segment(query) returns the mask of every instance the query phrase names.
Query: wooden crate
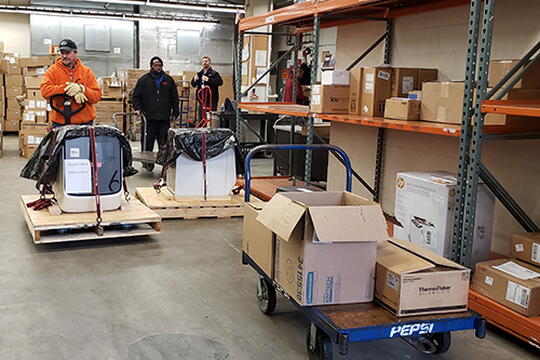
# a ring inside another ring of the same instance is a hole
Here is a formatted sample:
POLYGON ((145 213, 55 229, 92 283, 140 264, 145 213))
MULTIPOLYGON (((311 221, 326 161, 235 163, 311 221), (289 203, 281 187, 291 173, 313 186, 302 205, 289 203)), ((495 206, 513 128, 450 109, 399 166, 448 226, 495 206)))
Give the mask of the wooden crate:
MULTIPOLYGON (((231 196, 230 200, 210 200, 206 201, 198 200, 188 200, 184 201, 177 199, 165 187, 159 195, 151 186, 147 188, 136 188, 136 197, 143 203, 158 214, 164 219, 171 218, 196 219, 199 218, 219 218, 242 217, 244 214, 244 206, 243 193, 231 196)), ((261 201, 253 197, 252 197, 252 201, 261 201)))
POLYGON ((161 217, 136 199, 131 199, 128 204, 127 209, 104 212, 102 225, 104 229, 104 236, 98 236, 93 229, 96 223, 96 213, 92 212, 84 213, 63 213, 59 215, 51 215, 47 209, 38 211, 28 208, 25 204, 38 199, 39 195, 21 195, 21 206, 27 224, 35 244, 88 240, 98 240, 110 238, 133 237, 159 233, 161 229, 161 217))

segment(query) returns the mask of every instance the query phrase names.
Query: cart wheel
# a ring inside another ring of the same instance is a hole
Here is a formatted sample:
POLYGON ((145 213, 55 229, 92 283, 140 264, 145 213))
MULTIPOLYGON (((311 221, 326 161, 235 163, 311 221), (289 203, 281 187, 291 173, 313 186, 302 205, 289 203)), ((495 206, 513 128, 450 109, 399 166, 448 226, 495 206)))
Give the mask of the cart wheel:
POLYGON ((444 353, 448 351, 451 345, 451 333, 449 332, 445 332, 441 333, 436 333, 428 335, 425 337, 433 343, 435 347, 435 352, 434 350, 433 354, 439 354, 444 353))
POLYGON ((310 360, 332 360, 332 344, 328 335, 314 325, 312 324, 310 328, 307 329, 306 343, 308 356, 310 360), (315 344, 312 343, 312 328, 315 327, 315 344))
POLYGON ((259 280, 259 284, 257 293, 258 305, 260 311, 266 315, 271 315, 276 307, 276 291, 273 285, 266 279, 260 276, 259 280))
POLYGON ((152 172, 154 169, 155 165, 152 163, 144 163, 142 164, 144 169, 150 172, 152 172))

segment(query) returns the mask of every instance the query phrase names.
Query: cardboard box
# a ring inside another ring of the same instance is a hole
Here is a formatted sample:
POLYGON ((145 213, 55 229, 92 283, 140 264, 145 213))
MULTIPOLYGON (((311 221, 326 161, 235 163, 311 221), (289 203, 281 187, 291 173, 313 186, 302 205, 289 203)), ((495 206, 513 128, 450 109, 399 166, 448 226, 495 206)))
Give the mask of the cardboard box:
POLYGON ((462 118, 464 87, 464 82, 425 82, 422 87, 421 120, 445 123, 461 124, 462 118))
POLYGON ((8 87, 23 87, 24 85, 24 79, 22 75, 11 75, 7 74, 9 75, 5 75, 5 86, 8 87))
POLYGON ((27 89, 39 89, 42 82, 44 78, 43 76, 25 76, 24 79, 24 84, 27 89))
POLYGON ((437 69, 433 69, 419 68, 418 71, 418 75, 417 82, 415 90, 421 90, 422 88, 423 83, 429 81, 437 81, 438 79, 438 71, 437 69))
POLYGON ((37 76, 43 76, 46 72, 48 68, 47 66, 44 66, 40 67, 35 67, 23 68, 22 75, 28 77, 37 76))
POLYGON ((361 115, 368 116, 383 116, 384 110, 385 100, 390 97, 391 89, 391 69, 386 67, 379 67, 375 68, 365 68, 363 72, 364 76, 364 80, 362 98, 362 104, 361 115))
MULTIPOLYGON (((494 87, 520 60, 494 60, 490 62, 488 80, 488 87, 494 87)), ((524 76, 521 80, 518 81, 514 87, 514 89, 521 88, 540 88, 540 62, 536 62, 528 72, 524 76)), ((513 79, 512 77, 507 84, 513 79)))
POLYGON ((45 100, 36 100, 26 99, 23 101, 23 105, 25 109, 34 110, 47 110, 48 104, 49 103, 45 100))
POLYGON ((420 116, 420 100, 413 100, 405 98, 392 98, 386 100, 385 107, 384 117, 386 118, 404 120, 418 120, 420 116))
POLYGON ((350 85, 350 75, 349 71, 345 70, 328 70, 326 71, 322 71, 321 81, 321 85, 350 85))
POLYGON ((20 121, 20 119, 15 119, 8 117, 6 117, 4 124, 4 131, 9 132, 15 132, 19 131, 20 121))
MULTIPOLYGON (((397 172, 396 180, 395 216, 404 227, 394 226, 394 237, 412 242, 425 248, 440 256, 451 258, 454 211, 455 213, 456 176, 450 173, 441 171, 433 172, 397 172)), ((489 259, 490 253, 494 211, 494 197, 484 184, 479 184, 478 189, 472 255, 472 264, 489 259)))
POLYGON ((397 316, 423 315, 441 313, 461 312, 467 310, 470 270, 462 266, 406 241, 394 239, 379 244, 377 255, 375 296, 394 311, 397 316))
POLYGON ((368 302, 373 300, 375 266, 377 243, 388 238, 384 216, 378 204, 347 192, 288 192, 275 194, 256 219, 276 234, 274 278, 291 297, 300 305, 314 305, 368 302))
POLYGON ((363 86, 363 68, 355 68, 350 71, 350 80, 349 103, 349 113, 355 115, 361 115, 363 86))
POLYGON ((7 85, 5 88, 6 92, 6 96, 7 98, 21 96, 25 94, 25 90, 23 86, 11 86, 7 87, 7 85))
POLYGON ((474 274, 471 288, 477 292, 517 312, 529 317, 535 317, 540 315, 540 278, 522 279, 532 276, 540 270, 534 266, 518 260, 500 259, 477 263, 474 274), (498 270, 495 266, 499 267, 503 266, 505 271, 498 270), (519 275, 521 278, 514 275, 519 275))
POLYGON ((27 89, 26 94, 27 99, 31 100, 42 101, 47 101, 46 99, 42 97, 41 92, 40 90, 36 89, 27 89))
POLYGON ((261 202, 257 202, 255 203, 244 203, 244 210, 243 235, 243 251, 271 278, 273 278, 274 250, 273 233, 256 219, 258 215, 267 203, 261 202))
POLYGON ((19 66, 18 62, 18 58, 14 57, 8 57, 10 58, 5 58, 0 61, 0 72, 7 74, 20 75, 21 73, 21 69, 19 66))
POLYGON ((110 77, 102 77, 98 79, 98 82, 102 91, 102 98, 116 98, 114 99, 122 98, 122 90, 121 83, 110 77))
POLYGON ((318 113, 348 113, 349 105, 349 86, 343 85, 313 85, 311 93, 311 102, 310 111, 318 113))
POLYGON ((6 118, 9 120, 15 121, 15 120, 20 122, 22 119, 22 111, 21 109, 15 110, 8 108, 6 112, 6 118))
POLYGON ((24 110, 22 116, 22 121, 24 122, 43 123, 47 123, 47 111, 45 110, 24 110))
POLYGON ((35 57, 19 58, 19 66, 22 68, 31 68, 42 67, 51 65, 51 58, 48 56, 33 56, 35 57))
POLYGON ((16 110, 20 110, 21 108, 21 106, 19 102, 16 97, 10 97, 6 98, 6 107, 7 109, 16 110))
POLYGON ((407 94, 411 91, 418 89, 418 68, 392 68, 391 91, 391 97, 407 97, 407 94))
POLYGON ((512 243, 510 251, 510 256, 517 259, 527 262, 536 266, 540 266, 540 233, 522 233, 518 234, 512 234, 512 243))

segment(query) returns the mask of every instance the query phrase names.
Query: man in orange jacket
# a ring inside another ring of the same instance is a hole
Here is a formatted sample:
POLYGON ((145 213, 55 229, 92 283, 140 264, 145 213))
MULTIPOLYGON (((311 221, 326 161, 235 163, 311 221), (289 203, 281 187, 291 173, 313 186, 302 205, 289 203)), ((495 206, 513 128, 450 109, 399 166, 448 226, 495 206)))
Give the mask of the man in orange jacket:
MULTIPOLYGON (((96 78, 91 69, 83 65, 78 57, 77 46, 72 40, 66 39, 59 43, 60 56, 52 66, 48 69, 40 86, 42 96, 48 100, 54 95, 61 94, 65 94, 71 97, 71 110, 75 111, 84 105, 82 110, 71 117, 70 124, 85 125, 92 125, 96 115, 94 104, 98 103, 101 97, 101 91, 97 82, 96 78)), ((52 120, 53 128, 67 124, 64 116, 56 111, 52 111, 52 120)), ((64 109, 65 99, 61 95, 53 99, 54 106, 59 109, 64 109)))

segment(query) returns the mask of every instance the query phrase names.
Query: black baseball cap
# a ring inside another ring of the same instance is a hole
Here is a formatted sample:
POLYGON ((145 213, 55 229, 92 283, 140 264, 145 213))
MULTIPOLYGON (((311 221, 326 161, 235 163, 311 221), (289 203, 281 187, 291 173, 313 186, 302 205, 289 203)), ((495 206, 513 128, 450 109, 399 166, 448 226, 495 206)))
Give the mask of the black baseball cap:
POLYGON ((69 39, 64 39, 60 41, 59 46, 59 50, 63 50, 68 51, 77 50, 77 46, 75 42, 69 39))

